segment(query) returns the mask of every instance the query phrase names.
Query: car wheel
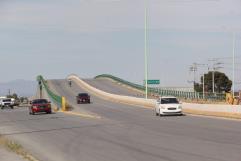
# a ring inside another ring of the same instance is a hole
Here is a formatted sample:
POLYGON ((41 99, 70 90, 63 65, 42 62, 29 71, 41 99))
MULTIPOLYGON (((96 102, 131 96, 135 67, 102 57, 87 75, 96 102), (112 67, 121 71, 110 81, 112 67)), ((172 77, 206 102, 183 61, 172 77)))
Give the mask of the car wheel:
POLYGON ((155 109, 156 116, 160 115, 156 112, 156 111, 155 109))
POLYGON ((160 111, 159 109, 159 116, 162 117, 163 116, 160 111))

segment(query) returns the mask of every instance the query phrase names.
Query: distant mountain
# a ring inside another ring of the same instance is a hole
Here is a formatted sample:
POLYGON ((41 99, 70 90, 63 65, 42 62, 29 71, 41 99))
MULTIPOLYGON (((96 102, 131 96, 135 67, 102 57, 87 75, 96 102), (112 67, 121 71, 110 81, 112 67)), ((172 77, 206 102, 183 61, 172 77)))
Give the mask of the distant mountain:
POLYGON ((19 96, 25 96, 27 97, 32 96, 36 93, 37 83, 36 81, 20 80, 15 80, 13 81, 4 83, 0 83, 0 96, 5 96, 9 93, 9 89, 11 94, 15 93, 19 96))

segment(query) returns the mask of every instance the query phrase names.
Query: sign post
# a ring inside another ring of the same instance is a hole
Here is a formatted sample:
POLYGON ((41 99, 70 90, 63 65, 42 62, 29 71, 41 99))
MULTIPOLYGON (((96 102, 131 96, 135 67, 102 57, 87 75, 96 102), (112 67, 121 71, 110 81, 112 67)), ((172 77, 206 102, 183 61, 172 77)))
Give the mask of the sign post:
MULTIPOLYGON (((154 80, 146 80, 148 81, 144 80, 144 85, 148 84, 149 85, 159 85, 160 84, 160 80, 156 79, 152 79, 154 80)), ((158 89, 158 95, 159 93, 159 87, 158 89)), ((146 88, 146 90, 147 90, 147 89, 146 88)))

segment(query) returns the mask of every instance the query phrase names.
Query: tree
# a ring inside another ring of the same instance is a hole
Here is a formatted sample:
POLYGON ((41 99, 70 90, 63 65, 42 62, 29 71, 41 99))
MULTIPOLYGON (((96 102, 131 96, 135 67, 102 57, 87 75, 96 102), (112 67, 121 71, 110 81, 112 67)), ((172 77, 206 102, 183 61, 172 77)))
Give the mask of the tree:
POLYGON ((7 98, 15 98, 13 99, 18 100, 19 99, 17 94, 15 93, 11 94, 13 95, 7 95, 7 98))
MULTIPOLYGON (((216 92, 220 93, 224 92, 228 92, 230 91, 232 86, 232 81, 225 75, 226 74, 221 72, 215 71, 214 74, 215 78, 214 76, 215 88, 214 87, 215 91, 216 92)), ((205 82, 205 92, 212 92, 213 87, 212 76, 213 72, 211 71, 204 75, 205 77, 204 84, 205 82)), ((201 78, 201 82, 200 84, 198 83, 195 84, 195 91, 198 92, 202 92, 203 90, 203 75, 201 78)))

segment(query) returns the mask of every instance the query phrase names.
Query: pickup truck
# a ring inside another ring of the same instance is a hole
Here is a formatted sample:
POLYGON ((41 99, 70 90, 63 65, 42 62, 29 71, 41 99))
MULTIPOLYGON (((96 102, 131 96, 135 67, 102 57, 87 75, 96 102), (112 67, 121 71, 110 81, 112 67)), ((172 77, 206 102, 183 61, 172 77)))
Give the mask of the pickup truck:
POLYGON ((88 93, 80 93, 76 96, 76 100, 77 104, 84 103, 90 103, 90 97, 88 93))
POLYGON ((14 106, 14 103, 11 98, 6 98, 4 99, 0 99, 0 105, 1 109, 5 108, 6 107, 10 107, 12 110, 14 106))

